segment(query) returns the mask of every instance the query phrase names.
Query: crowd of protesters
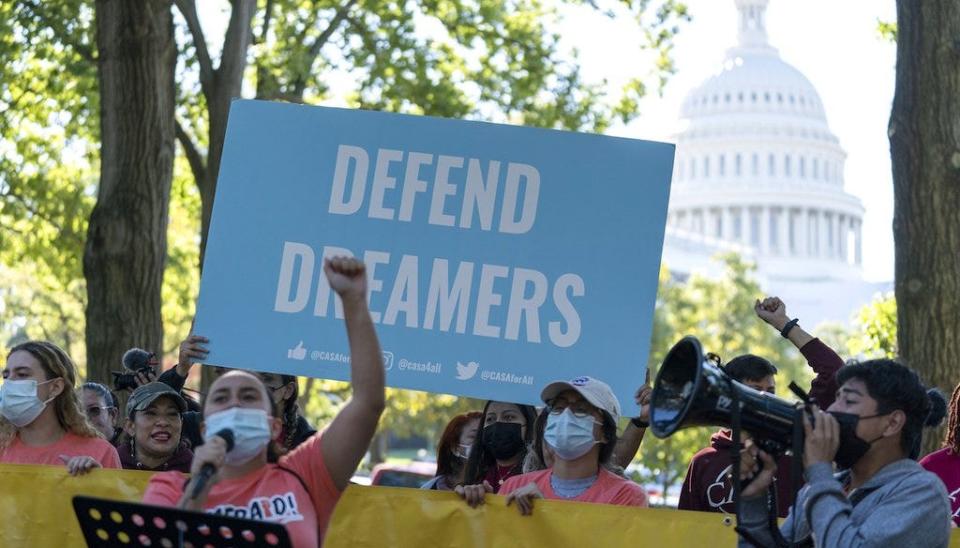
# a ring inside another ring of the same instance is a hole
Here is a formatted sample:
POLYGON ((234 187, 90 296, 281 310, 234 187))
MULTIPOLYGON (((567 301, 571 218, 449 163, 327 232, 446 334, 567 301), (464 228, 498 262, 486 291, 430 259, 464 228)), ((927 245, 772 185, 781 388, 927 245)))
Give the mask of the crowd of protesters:
MULTIPOLYGON (((367 451, 385 406, 384 376, 379 345, 367 304, 367 275, 362 261, 339 257, 323 263, 330 286, 341 297, 350 349, 352 397, 328 425, 319 432, 300 414, 296 376, 215 368, 215 379, 200 400, 183 388, 194 365, 205 360, 212 342, 193 334, 180 345, 177 365, 161 372, 156 353, 134 348, 123 355, 124 374, 117 375, 113 389, 90 381, 77 388, 77 368, 69 356, 50 342, 32 341, 17 345, 7 355, 0 392, 0 463, 58 465, 79 476, 99 467, 154 471, 144 496, 146 503, 284 523, 295 547, 320 545, 334 508, 367 451), (199 473, 204 466, 213 466, 212 478, 199 473)), ((942 393, 927 389, 914 371, 890 359, 848 363, 791 319, 782 300, 772 296, 756 302, 755 314, 797 347, 815 375, 809 390, 814 402, 804 428, 803 456, 769 455, 747 435, 721 429, 712 436, 710 446, 692 455, 679 498, 679 509, 731 513, 741 507, 741 544, 776 545, 778 536, 819 546, 947 546, 951 518, 960 526, 960 386, 952 393, 945 447, 917 461, 924 427, 937 425, 948 411, 942 393), (775 531, 768 496, 775 491, 782 525, 775 531), (790 474, 794 459, 802 460, 803 478, 790 474), (738 501, 733 497, 737 477, 744 484, 738 501), (839 451, 843 434, 855 441, 839 451), (736 452, 741 468, 734 470, 736 452)), ((452 493, 473 508, 492 494, 502 495, 524 515, 532 515, 537 498, 642 507, 649 505, 646 490, 623 472, 639 451, 650 420, 651 387, 648 382, 636 390, 637 417, 623 418, 621 404, 607 383, 586 375, 547 384, 539 394, 544 407, 490 400, 480 409, 454 416, 438 439, 436 476, 422 487, 452 493)), ((746 354, 719 365, 730 378, 760 392, 775 392, 777 368, 764 357, 746 354)))

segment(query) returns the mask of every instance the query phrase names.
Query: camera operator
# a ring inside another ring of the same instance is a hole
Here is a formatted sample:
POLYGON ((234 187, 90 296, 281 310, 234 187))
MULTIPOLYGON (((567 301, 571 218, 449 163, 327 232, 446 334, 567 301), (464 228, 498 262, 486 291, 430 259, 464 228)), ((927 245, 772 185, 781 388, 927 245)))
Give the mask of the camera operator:
POLYGON ((159 360, 156 354, 139 348, 131 348, 125 352, 122 358, 122 364, 124 369, 122 373, 114 373, 114 389, 118 391, 131 391, 141 386, 157 380, 157 369, 159 365, 159 360))
MULTIPOLYGON (((927 391, 914 371, 892 360, 879 359, 845 366, 836 374, 839 387, 836 400, 826 412, 811 406, 812 419, 804 421, 805 436, 803 460, 807 484, 798 494, 795 515, 792 511, 779 530, 786 540, 810 543, 822 547, 886 546, 948 546, 950 526, 950 507, 946 491, 939 479, 909 457, 920 440, 923 427, 937 425, 944 417, 946 404, 942 394, 935 390, 927 391), (843 429, 837 417, 850 426, 851 432, 841 436, 843 429), (833 475, 833 461, 845 472, 833 475), (839 451, 842 437, 845 450, 839 451)), ((753 478, 741 493, 742 530, 762 546, 775 546, 765 494, 778 469, 772 457, 752 445, 743 456, 740 471, 742 479, 753 478), (756 457, 763 463, 758 473, 756 457)), ((751 545, 741 535, 740 546, 751 545)))

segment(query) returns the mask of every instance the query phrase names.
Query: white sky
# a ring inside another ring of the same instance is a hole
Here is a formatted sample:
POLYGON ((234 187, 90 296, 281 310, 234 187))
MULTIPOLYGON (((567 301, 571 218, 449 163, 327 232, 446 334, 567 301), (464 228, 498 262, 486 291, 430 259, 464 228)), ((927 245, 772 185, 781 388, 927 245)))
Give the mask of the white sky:
MULTIPOLYGON (((830 125, 846 152, 845 189, 861 199, 866 210, 863 228, 863 276, 869 281, 888 281, 893 279, 893 249, 892 228, 893 197, 889 150, 886 128, 894 90, 896 46, 881 39, 876 32, 878 20, 895 21, 895 0, 771 0, 767 12, 767 30, 771 44, 778 49, 782 58, 803 72, 819 91, 830 125)), ((720 68, 726 49, 736 43, 736 8, 733 0, 685 0, 694 20, 682 26, 674 52, 677 70, 660 98, 654 94, 642 103, 641 116, 627 127, 614 128, 610 134, 666 141, 675 129, 680 105, 687 92, 720 68)), ((613 89, 619 89, 626 78, 651 66, 638 49, 640 39, 636 24, 627 18, 608 19, 583 8, 564 9, 565 19, 559 30, 566 46, 578 48, 585 75, 589 80, 607 79, 613 89)), ((200 10, 212 54, 217 57, 229 7, 226 2, 203 1, 200 10)))
MULTIPOLYGON (((826 110, 829 124, 846 152, 845 189, 861 199, 865 208, 863 264, 865 278, 870 281, 893 280, 893 244, 892 231, 893 197, 889 150, 886 128, 894 91, 896 47, 878 37, 877 20, 895 21, 895 0, 771 0, 767 12, 768 39, 779 51, 782 58, 803 72, 818 90, 826 110)), ((643 103, 640 118, 625 128, 616 128, 611 134, 667 141, 676 126, 680 106, 686 93, 720 68, 726 49, 735 44, 737 31, 736 8, 733 0, 685 0, 694 20, 683 26, 676 42, 674 57, 678 71, 669 82, 662 97, 652 96, 643 103)), ((617 75, 625 76, 623 65, 638 41, 634 24, 629 21, 610 21, 582 11, 568 17, 561 34, 579 49, 588 75, 616 82, 617 75)))

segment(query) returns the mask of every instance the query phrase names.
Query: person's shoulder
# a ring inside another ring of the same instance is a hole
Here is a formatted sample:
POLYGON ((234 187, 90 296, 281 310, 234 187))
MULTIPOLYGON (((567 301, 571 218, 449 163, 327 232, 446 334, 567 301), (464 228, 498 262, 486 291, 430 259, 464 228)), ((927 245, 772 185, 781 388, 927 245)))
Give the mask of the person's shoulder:
POLYGON ((301 462, 305 460, 322 459, 322 439, 326 431, 325 429, 308 437, 295 447, 291 449, 277 460, 282 464, 292 464, 296 462, 301 462))
POLYGON ((94 450, 104 452, 116 451, 116 447, 107 440, 98 436, 87 437, 76 434, 71 431, 61 439, 66 444, 75 447, 82 447, 89 451, 94 450))
POLYGON ((949 448, 944 448, 931 453, 920 459, 919 464, 925 467, 929 464, 936 464, 959 460, 960 456, 957 455, 950 452, 949 448))
POLYGON ((937 474, 923 467, 918 464, 915 473, 911 474, 910 481, 928 486, 934 488, 938 488, 938 490, 942 490, 946 493, 943 481, 937 474))
POLYGON ((540 483, 543 479, 551 474, 551 469, 530 472, 514 476, 507 479, 501 487, 498 494, 505 495, 522 486, 532 483, 540 483))
POLYGON ((629 479, 614 473, 602 467, 598 473, 598 479, 611 486, 615 486, 619 489, 624 490, 645 492, 642 486, 629 479))
POLYGON ((601 469, 598 480, 604 483, 604 490, 609 493, 609 501, 616 504, 631 506, 647 506, 648 502, 646 490, 640 485, 633 481, 613 473, 605 469, 601 469))
POLYGON ((148 481, 148 485, 156 487, 157 486, 171 487, 177 490, 182 491, 188 476, 182 472, 176 471, 155 472, 148 481))
POLYGON ((711 446, 707 446, 695 453, 691 459, 691 466, 706 466, 717 458, 723 458, 728 455, 726 452, 722 452, 711 446))

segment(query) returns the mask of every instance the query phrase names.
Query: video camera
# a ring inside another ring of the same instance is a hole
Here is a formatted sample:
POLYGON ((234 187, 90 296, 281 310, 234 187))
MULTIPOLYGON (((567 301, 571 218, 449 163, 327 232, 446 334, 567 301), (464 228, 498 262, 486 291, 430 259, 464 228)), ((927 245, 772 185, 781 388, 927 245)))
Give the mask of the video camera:
POLYGON ((136 376, 141 373, 148 374, 153 372, 152 368, 148 366, 144 366, 131 373, 119 372, 111 372, 114 378, 113 381, 114 389, 118 391, 128 389, 132 390, 138 387, 136 376))

